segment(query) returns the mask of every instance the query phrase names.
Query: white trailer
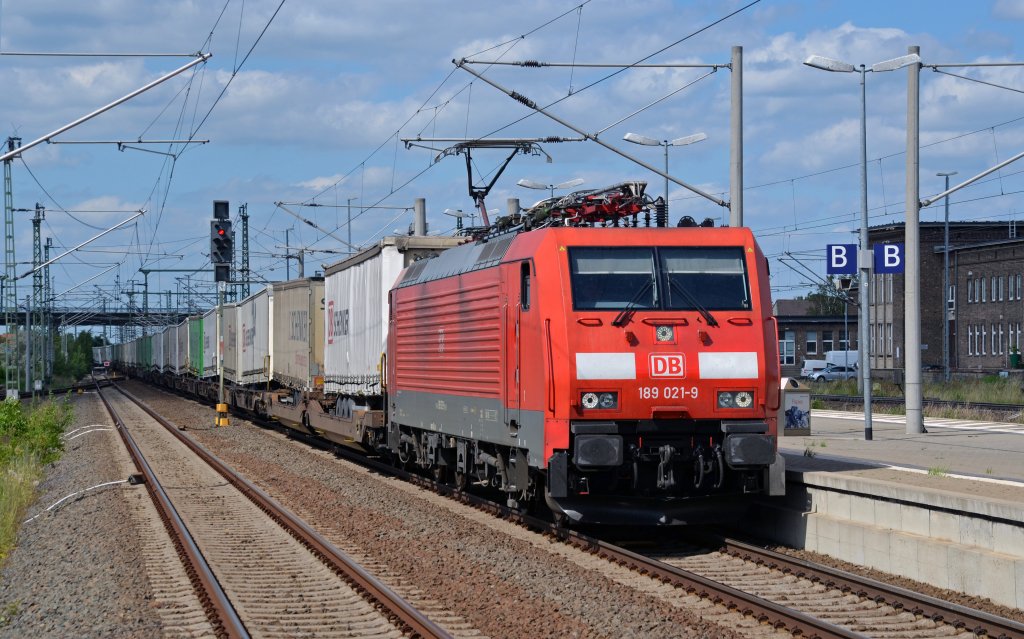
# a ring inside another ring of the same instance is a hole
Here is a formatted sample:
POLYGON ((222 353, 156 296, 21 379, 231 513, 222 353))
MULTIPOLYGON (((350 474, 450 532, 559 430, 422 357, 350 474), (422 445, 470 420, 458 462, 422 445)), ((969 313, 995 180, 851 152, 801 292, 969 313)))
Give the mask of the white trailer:
POLYGON ((403 269, 418 259, 436 254, 465 242, 467 238, 457 237, 390 236, 382 239, 375 245, 349 258, 326 267, 324 295, 324 393, 356 396, 379 395, 381 391, 381 359, 387 344, 389 317, 389 291, 403 269))

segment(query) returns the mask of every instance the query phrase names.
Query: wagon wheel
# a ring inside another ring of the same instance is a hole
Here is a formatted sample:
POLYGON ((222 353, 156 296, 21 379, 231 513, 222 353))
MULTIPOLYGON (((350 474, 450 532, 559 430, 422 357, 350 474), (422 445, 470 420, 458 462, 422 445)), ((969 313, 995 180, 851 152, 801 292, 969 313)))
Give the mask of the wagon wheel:
POLYGON ((454 486, 456 490, 460 492, 465 490, 467 485, 467 480, 465 472, 458 471, 454 473, 453 487, 454 486))
POLYGON ((446 465, 436 464, 432 469, 432 473, 434 481, 439 484, 443 484, 447 483, 448 474, 446 465))

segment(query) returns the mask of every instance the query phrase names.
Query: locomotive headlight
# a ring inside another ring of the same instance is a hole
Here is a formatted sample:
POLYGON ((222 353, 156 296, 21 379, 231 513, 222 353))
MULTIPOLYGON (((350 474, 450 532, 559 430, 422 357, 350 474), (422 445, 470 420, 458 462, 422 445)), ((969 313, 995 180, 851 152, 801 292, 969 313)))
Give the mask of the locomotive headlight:
POLYGON ((617 393, 609 392, 600 393, 599 400, 599 405, 601 409, 613 409, 618 408, 617 393))
POLYGON ((581 397, 581 404, 584 409, 591 409, 612 410, 618 408, 618 392, 584 392, 581 397))
POLYGON ((753 403, 753 394, 748 391, 719 391, 717 395, 717 404, 719 408, 736 408, 745 409, 751 407, 753 403))

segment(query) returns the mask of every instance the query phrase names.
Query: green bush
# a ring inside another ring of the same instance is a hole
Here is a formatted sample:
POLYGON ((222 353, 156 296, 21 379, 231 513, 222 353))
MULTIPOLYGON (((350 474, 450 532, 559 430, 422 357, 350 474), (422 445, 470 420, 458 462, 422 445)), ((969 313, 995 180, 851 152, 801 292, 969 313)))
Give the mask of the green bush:
POLYGON ((29 457, 44 465, 57 459, 64 448, 60 437, 73 418, 70 405, 67 401, 46 401, 33 406, 26 412, 18 400, 8 399, 0 403, 0 467, 6 467, 10 460, 21 457, 29 457))
POLYGON ((0 403, 0 562, 4 559, 15 544, 18 528, 24 511, 34 498, 35 486, 43 474, 43 467, 59 458, 63 448, 62 434, 74 419, 69 401, 52 399, 30 406, 27 410, 18 400, 8 399, 0 403))

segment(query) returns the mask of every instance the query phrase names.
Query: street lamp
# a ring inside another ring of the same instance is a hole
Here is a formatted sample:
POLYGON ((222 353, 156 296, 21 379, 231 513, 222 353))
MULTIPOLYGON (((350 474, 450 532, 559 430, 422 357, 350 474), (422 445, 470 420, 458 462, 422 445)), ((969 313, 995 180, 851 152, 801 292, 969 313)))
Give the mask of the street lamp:
POLYGON ((443 214, 451 216, 456 218, 456 230, 463 230, 463 220, 464 214, 461 209, 444 209, 443 214))
POLYGON ((525 179, 521 179, 517 181, 517 185, 527 188, 543 190, 550 190, 550 197, 553 198, 555 189, 562 189, 569 188, 583 184, 585 180, 581 178, 577 178, 558 184, 544 184, 525 179))
MULTIPOLYGON (((944 242, 943 295, 942 300, 944 310, 943 315, 943 359, 944 381, 949 382, 951 377, 950 372, 949 322, 949 220, 949 195, 945 199, 944 242)), ((939 172, 935 175, 945 178, 945 191, 949 191, 949 177, 958 173, 956 170, 949 172, 939 172)))
POLYGON ((857 67, 848 63, 815 55, 808 57, 804 64, 824 71, 850 73, 855 71, 860 73, 861 97, 861 207, 860 254, 858 258, 861 284, 860 293, 860 311, 858 333, 861 375, 859 382, 864 398, 865 428, 865 440, 872 440, 870 353, 869 329, 870 323, 869 300, 869 288, 870 266, 868 258, 867 157, 866 108, 866 75, 867 71, 878 72, 892 71, 920 62, 920 57, 916 54, 909 54, 874 64, 868 69, 863 63, 857 67))
POLYGON ((667 208, 668 203, 669 185, 668 172, 669 168, 668 159, 668 148, 671 146, 683 146, 692 144, 708 138, 706 134, 702 132, 670 140, 658 140, 641 135, 629 132, 624 135, 623 139, 632 143, 649 146, 664 146, 665 174, 665 191, 664 200, 667 208))

